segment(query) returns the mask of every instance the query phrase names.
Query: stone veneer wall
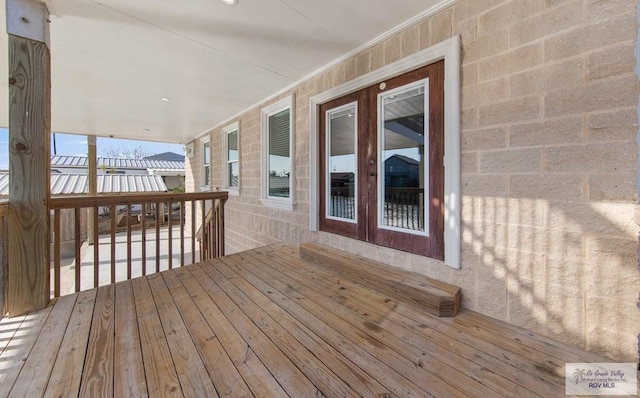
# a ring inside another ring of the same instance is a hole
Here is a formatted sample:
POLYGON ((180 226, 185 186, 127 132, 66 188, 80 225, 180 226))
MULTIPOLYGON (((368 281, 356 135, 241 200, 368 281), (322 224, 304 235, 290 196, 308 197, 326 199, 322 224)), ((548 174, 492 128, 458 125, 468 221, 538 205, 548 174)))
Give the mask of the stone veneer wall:
MULTIPOLYGON (((230 198, 226 211, 227 253, 273 243, 317 241, 462 286, 463 306, 620 360, 635 361, 640 318, 636 303, 640 287, 637 250, 638 227, 634 218, 637 198, 636 180, 638 81, 634 73, 634 48, 638 27, 635 0, 463 0, 304 82, 290 91, 296 95, 296 206, 294 212, 273 209, 260 205, 260 109, 290 92, 245 112, 240 118, 241 194, 230 198), (309 101, 313 96, 454 35, 462 37, 462 269, 454 270, 437 261, 321 232, 309 232, 309 101)), ((222 186, 222 125, 212 130, 212 187, 222 186)), ((196 140, 196 155, 188 164, 187 189, 199 189, 201 150, 196 140)))

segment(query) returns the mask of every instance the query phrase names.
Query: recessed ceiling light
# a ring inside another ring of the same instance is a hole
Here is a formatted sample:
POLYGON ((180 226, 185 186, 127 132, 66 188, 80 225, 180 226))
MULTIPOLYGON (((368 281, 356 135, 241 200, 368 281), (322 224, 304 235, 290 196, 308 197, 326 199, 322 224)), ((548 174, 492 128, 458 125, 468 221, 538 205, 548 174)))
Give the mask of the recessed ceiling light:
POLYGON ((224 4, 229 5, 236 5, 238 4, 238 0, 221 0, 224 4))
POLYGON ((170 100, 170 99, 166 97, 162 97, 161 100, 165 102, 169 102, 170 100))

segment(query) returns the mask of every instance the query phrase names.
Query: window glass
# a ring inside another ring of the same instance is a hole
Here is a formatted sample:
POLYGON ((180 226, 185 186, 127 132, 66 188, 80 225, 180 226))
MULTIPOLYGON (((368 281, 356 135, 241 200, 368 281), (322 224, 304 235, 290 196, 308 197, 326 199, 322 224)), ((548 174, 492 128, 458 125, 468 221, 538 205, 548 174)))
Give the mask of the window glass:
POLYGON ((356 149, 357 133, 357 113, 355 104, 348 104, 347 106, 338 108, 327 113, 327 160, 326 164, 327 188, 326 209, 327 217, 355 221, 357 217, 357 188, 356 184, 357 178, 357 153, 356 149))
POLYGON ((237 188, 239 187, 239 162, 238 139, 238 130, 234 130, 227 134, 227 175, 226 179, 228 187, 237 188))
POLYGON ((286 198, 290 198, 290 177, 291 173, 290 144, 290 109, 286 109, 275 114, 269 116, 268 161, 269 178, 268 189, 268 196, 286 198))
POLYGON ((379 225, 383 228, 425 232, 425 225, 428 225, 428 208, 424 202, 429 193, 425 191, 425 176, 429 175, 426 166, 428 162, 428 153, 425 153, 425 117, 426 102, 425 95, 425 81, 420 81, 380 95, 380 123, 379 130, 383 137, 379 137, 380 147, 380 158, 383 163, 380 168, 378 184, 380 190, 379 211, 379 225))
POLYGON ((210 144, 211 143, 207 142, 203 144, 203 181, 205 186, 209 186, 210 184, 211 179, 210 170, 210 144))

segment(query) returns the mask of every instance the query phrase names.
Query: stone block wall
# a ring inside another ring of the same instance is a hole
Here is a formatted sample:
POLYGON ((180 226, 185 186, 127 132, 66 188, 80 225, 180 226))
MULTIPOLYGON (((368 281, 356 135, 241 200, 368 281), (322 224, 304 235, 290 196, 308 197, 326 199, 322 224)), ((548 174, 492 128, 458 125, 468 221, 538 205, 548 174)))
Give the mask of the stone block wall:
MULTIPOLYGON (((638 31, 636 0, 463 0, 415 24, 303 82, 280 97, 258 105, 240 116, 241 195, 231 197, 226 208, 227 253, 279 242, 299 243, 314 240, 462 286, 463 306, 620 360, 637 361, 637 334, 640 330, 640 314, 636 306, 640 284, 638 272, 638 226, 635 218, 637 191, 638 80, 635 74, 634 48, 638 31), (309 106, 311 97, 453 36, 462 36, 461 126, 462 268, 456 271, 434 260, 322 232, 309 232, 309 153, 310 147, 309 106), (290 93, 296 96, 296 206, 292 212, 267 208, 259 203, 261 154, 260 109, 290 93)), ((210 132, 212 151, 212 188, 222 185, 222 124, 210 132)), ((196 156, 187 163, 187 189, 199 188, 201 153, 196 140, 196 156)))

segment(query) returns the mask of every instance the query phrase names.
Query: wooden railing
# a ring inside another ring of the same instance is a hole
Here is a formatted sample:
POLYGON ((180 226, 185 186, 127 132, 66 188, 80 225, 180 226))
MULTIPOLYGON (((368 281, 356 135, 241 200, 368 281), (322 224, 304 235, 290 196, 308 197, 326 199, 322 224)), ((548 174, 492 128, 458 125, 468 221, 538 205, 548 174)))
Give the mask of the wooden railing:
POLYGON ((197 234, 197 238, 199 242, 200 254, 200 261, 204 261, 225 255, 224 254, 224 205, 219 202, 212 206, 208 211, 204 221, 201 225, 197 234))
POLYGON ((229 195, 225 192, 201 192, 203 193, 87 196, 54 198, 50 200, 52 235, 52 268, 51 283, 53 297, 135 277, 196 262, 197 255, 196 230, 200 225, 211 224, 210 230, 214 232, 216 250, 207 252, 208 256, 224 255, 224 205, 229 195), (217 209, 217 216, 208 221, 206 214, 209 209, 217 209))
POLYGON ((4 306, 5 302, 4 297, 4 293, 6 284, 8 261, 7 262, 8 254, 8 235, 7 228, 8 224, 7 222, 9 207, 9 202, 3 199, 0 203, 0 320, 6 312, 4 306))

